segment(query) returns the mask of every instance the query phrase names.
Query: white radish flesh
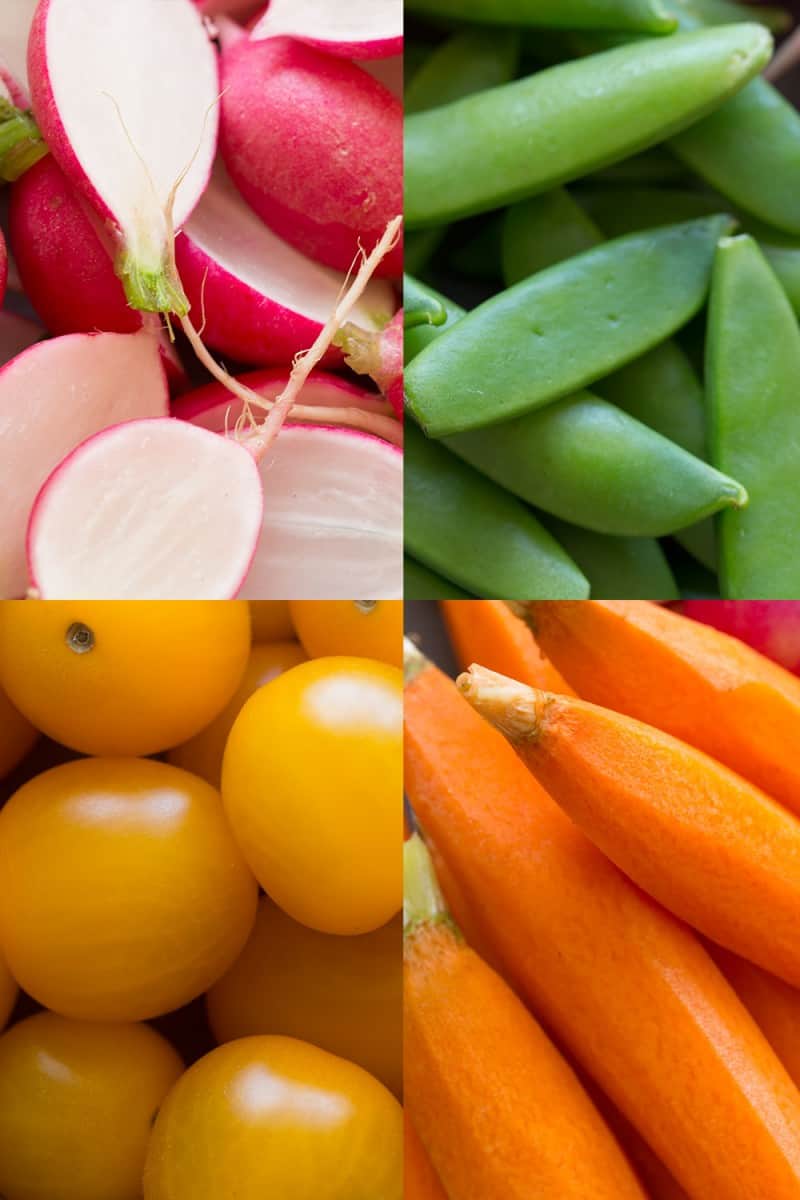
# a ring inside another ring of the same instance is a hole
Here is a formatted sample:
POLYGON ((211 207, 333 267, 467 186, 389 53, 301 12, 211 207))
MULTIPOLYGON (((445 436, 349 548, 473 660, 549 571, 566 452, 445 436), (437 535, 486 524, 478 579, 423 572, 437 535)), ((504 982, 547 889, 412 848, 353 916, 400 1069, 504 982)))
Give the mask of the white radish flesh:
POLYGON ((178 284, 170 272, 171 241, 170 208, 176 229, 186 221, 206 186, 215 153, 218 118, 217 107, 219 88, 216 54, 204 28, 201 15, 189 0, 41 0, 32 28, 29 52, 29 74, 35 117, 54 156, 72 184, 80 188, 101 216, 115 225, 120 243, 119 267, 129 300, 135 307, 165 311, 186 311, 178 284))
POLYGON ((4 365, 23 351, 37 342, 45 336, 45 330, 34 322, 10 312, 0 312, 0 366, 4 365))
MULTIPOLYGON (((175 244, 179 271, 191 303, 196 325, 203 321, 202 339, 214 349, 240 361, 257 365, 290 363, 298 352, 310 347, 335 306, 344 284, 342 274, 309 259, 266 227, 242 198, 221 166, 217 167, 203 199, 175 244)), ((354 308, 350 320, 365 330, 378 330, 395 309, 394 294, 388 282, 373 280, 354 308)), ((333 350, 325 360, 330 363, 341 362, 341 352, 333 350)))
POLYGON ((145 331, 137 334, 79 334, 45 341, 23 352, 0 369, 0 456, 3 478, 3 501, 0 507, 0 598, 24 597, 28 581, 25 559, 25 535, 31 509, 39 489, 57 464, 85 439, 113 424, 141 417, 165 416, 168 408, 168 394, 156 337, 145 331))
POLYGON ((254 27, 250 36, 255 40, 279 36, 290 36, 333 54, 349 58, 381 58, 400 53, 402 46, 403 0, 278 0, 270 0, 267 10, 254 27))
POLYGON ((262 521, 263 495, 258 468, 250 454, 236 442, 179 420, 132 421, 109 429, 81 444, 53 473, 37 497, 28 531, 28 565, 33 589, 41 598, 161 599, 230 599, 238 593, 255 552, 262 521))

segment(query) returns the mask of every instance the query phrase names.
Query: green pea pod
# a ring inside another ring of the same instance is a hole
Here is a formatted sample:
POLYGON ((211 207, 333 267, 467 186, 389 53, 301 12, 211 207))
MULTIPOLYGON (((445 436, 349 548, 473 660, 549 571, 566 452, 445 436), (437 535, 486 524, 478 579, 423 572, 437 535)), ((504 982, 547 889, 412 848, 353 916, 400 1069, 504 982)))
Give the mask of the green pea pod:
POLYGON ((405 90, 404 103, 406 114, 428 110, 505 83, 514 78, 519 63, 520 47, 519 36, 515 30, 467 30, 454 35, 436 49, 415 73, 405 90))
POLYGON ((406 432, 405 479, 405 539, 408 552, 419 561, 477 596, 492 598, 584 599, 589 596, 589 586, 584 576, 560 546, 520 501, 448 452, 442 445, 429 440, 409 421, 406 432))
POLYGON ((589 580, 592 599, 631 599, 676 600, 680 594, 665 554, 658 540, 647 538, 616 538, 597 534, 551 517, 547 517, 542 521, 579 566, 589 580))
POLYGON ((425 269, 441 243, 447 231, 446 225, 422 230, 408 231, 404 238, 404 268, 413 275, 418 275, 425 269))
POLYGON ((729 506, 747 503, 745 488, 594 394, 582 392, 512 421, 446 438, 445 444, 468 463, 528 503, 573 524, 610 536, 657 537, 671 534, 729 506))
POLYGON ((407 364, 428 345, 465 315, 465 310, 427 285, 407 274, 404 277, 403 297, 405 305, 409 303, 422 303, 425 298, 442 306, 445 311, 447 319, 444 325, 436 326, 425 325, 404 332, 404 357, 407 364))
POLYGON ((750 491, 751 505, 741 513, 723 515, 719 524, 720 566, 723 595, 728 598, 795 598, 800 595, 800 471, 797 464, 800 441, 800 406, 797 399, 800 376, 800 327, 774 272, 749 234, 721 240, 713 273, 707 343, 707 386, 709 390, 711 459, 723 470, 735 470, 750 491))
POLYGON ((407 294, 404 288, 404 302, 403 313, 404 331, 428 326, 441 327, 445 325, 447 320, 447 313, 441 301, 429 294, 416 294, 412 289, 411 294, 407 294))
POLYGON ((602 235, 581 207, 566 189, 558 188, 521 202, 509 208, 505 215, 502 236, 502 260, 504 281, 509 287, 529 276, 599 245, 603 240, 602 235))
POLYGON ((716 241, 733 226, 729 217, 723 215, 620 238, 542 271, 488 301, 451 326, 410 363, 405 373, 405 391, 412 414, 432 437, 487 425, 548 404, 606 375, 669 337, 697 312, 705 300, 716 241))
POLYGON ((456 586, 410 557, 406 556, 404 560, 404 599, 412 600, 469 599, 469 594, 456 587, 456 586))
POLYGON ((464 0, 407 0, 406 11, 439 17, 499 25, 626 30, 646 34, 668 33, 675 29, 676 22, 660 0, 470 0, 467 5, 464 0))
POLYGON ((706 25, 726 24, 751 20, 763 24, 773 33, 785 33, 792 25, 792 15, 785 9, 740 3, 730 0, 679 0, 681 7, 706 25))
POLYGON ((656 186, 666 184, 677 186, 692 178, 686 167, 667 151, 658 146, 649 150, 619 161, 593 174, 590 178, 614 186, 656 186))
POLYGON ((754 23, 720 27, 636 42, 549 69, 528 77, 408 118, 405 127, 405 215, 410 227, 436 224, 486 211, 576 178, 654 144, 690 125, 740 90, 769 60, 773 40, 764 28, 754 23))

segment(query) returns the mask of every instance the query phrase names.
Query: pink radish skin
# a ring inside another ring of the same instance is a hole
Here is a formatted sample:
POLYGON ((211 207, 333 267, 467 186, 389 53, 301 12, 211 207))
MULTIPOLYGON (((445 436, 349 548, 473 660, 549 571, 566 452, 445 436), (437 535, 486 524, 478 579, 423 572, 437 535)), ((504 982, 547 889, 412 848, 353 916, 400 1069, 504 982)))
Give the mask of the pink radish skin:
POLYGON ((800 601, 697 601, 682 601, 674 606, 686 616, 710 625, 748 644, 756 650, 794 672, 800 674, 800 601))
POLYGON ((258 467, 250 453, 238 443, 180 420, 138 420, 112 427, 82 443, 51 474, 36 498, 28 529, 28 566, 33 592, 41 598, 162 599, 228 599, 237 596, 254 556, 262 523, 263 495, 258 467))
POLYGON ((364 61, 357 64, 371 75, 397 98, 402 102, 404 91, 404 80, 403 55, 399 54, 389 58, 364 61))
POLYGON ((208 181, 216 149, 219 85, 216 53, 206 33, 201 16, 190 0, 47 0, 41 0, 33 22, 28 49, 28 69, 34 114, 45 139, 65 175, 116 232, 118 267, 130 302, 137 308, 183 312, 186 304, 170 269, 171 245, 170 210, 175 229, 182 226, 196 205, 208 181))
POLYGON ((337 4, 328 0, 270 0, 267 10, 254 27, 251 36, 254 40, 284 36, 295 38, 327 53, 348 58, 378 59, 400 54, 402 48, 403 0, 338 0, 337 4))
MULTIPOLYGON (((340 599, 362 594, 382 598, 398 598, 402 590, 402 451, 379 439, 353 430, 313 425, 294 425, 285 429, 260 466, 265 498, 263 528, 252 566, 240 596, 254 598, 340 599)), ((193 421, 222 434, 230 420, 226 401, 197 413, 193 421)))
MULTIPOLYGON (((220 432, 219 409, 228 412, 228 429, 232 428, 243 408, 242 402, 230 394, 222 383, 213 382, 180 397, 172 404, 172 415, 220 432)), ((342 408, 354 407, 373 412, 382 412, 382 403, 378 397, 341 377, 325 371, 313 371, 300 394, 302 405, 342 408)), ((239 375, 237 379, 267 400, 275 400, 288 384, 290 372, 284 368, 268 368, 239 375)), ((221 429, 225 428, 224 414, 221 429)))
POLYGON ((349 325, 344 327, 337 339, 338 344, 344 349, 346 364, 359 374, 366 374, 372 378, 388 401, 399 418, 403 417, 403 347, 404 343, 403 314, 401 309, 384 329, 376 334, 365 334, 349 325))
MULTIPOLYGON (((315 340, 336 303, 344 282, 343 276, 307 258, 266 227, 244 201, 223 171, 217 168, 204 198, 175 244, 178 269, 192 307, 192 317, 209 347, 242 363, 259 365, 291 363, 298 352, 307 349, 315 340)), ((372 281, 352 313, 351 321, 368 330, 376 330, 395 308, 393 289, 385 282, 372 281)), ((333 347, 323 360, 329 365, 342 363, 342 353, 333 347)))
POLYGON ((3 311, 0 315, 0 366, 4 365, 45 336, 45 330, 37 324, 11 312, 3 311))
POLYGON ((135 334, 81 334, 52 339, 29 348, 0 369, 0 460, 3 464, 3 502, 0 506, 0 597, 17 598, 25 595, 28 580, 25 562, 25 530, 38 489, 58 463, 82 441, 112 424, 141 417, 165 417, 169 396, 158 350, 158 339, 145 330, 135 334))
MULTIPOLYGON (((221 148, 229 173, 246 200, 271 229, 311 258, 342 271, 349 270, 362 245, 366 250, 377 242, 390 220, 402 211, 402 105, 371 76, 349 61, 333 58, 285 37, 263 41, 238 43, 222 55, 222 103, 221 148)), ((395 278, 402 272, 402 245, 400 241, 375 273, 395 278)))

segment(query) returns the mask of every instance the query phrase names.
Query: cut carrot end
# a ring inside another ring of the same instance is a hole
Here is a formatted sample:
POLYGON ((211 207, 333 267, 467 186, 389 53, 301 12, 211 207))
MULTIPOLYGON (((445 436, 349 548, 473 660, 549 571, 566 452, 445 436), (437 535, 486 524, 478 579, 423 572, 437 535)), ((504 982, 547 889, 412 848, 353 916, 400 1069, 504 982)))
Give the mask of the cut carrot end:
POLYGON ((405 936, 410 935, 419 925, 450 920, 446 904, 438 884, 430 855, 423 841, 417 833, 404 843, 404 904, 403 911, 405 936))
POLYGON ((458 689, 476 711, 499 730, 512 743, 534 740, 539 736, 541 725, 541 703, 546 694, 480 666, 473 664, 468 671, 460 675, 457 680, 458 689))

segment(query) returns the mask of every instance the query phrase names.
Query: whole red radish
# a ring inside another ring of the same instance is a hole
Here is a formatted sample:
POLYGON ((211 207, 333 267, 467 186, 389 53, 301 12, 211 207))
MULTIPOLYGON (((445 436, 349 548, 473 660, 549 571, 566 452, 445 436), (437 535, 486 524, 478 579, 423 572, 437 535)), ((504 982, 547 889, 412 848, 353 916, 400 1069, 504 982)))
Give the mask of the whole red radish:
MULTIPOLYGON (((347 272, 360 251, 375 245, 390 220, 402 211, 402 105, 392 94, 365 71, 346 60, 333 58, 286 37, 237 43, 222 56, 221 148, 229 173, 249 204, 280 237, 321 263, 347 272)), ((391 277, 402 272, 402 247, 399 242, 375 273, 391 277)))
POLYGON ((784 600, 767 601, 747 600, 738 601, 692 600, 681 602, 675 606, 685 615, 703 623, 709 624, 743 641, 761 653, 800 675, 800 601, 784 600))

